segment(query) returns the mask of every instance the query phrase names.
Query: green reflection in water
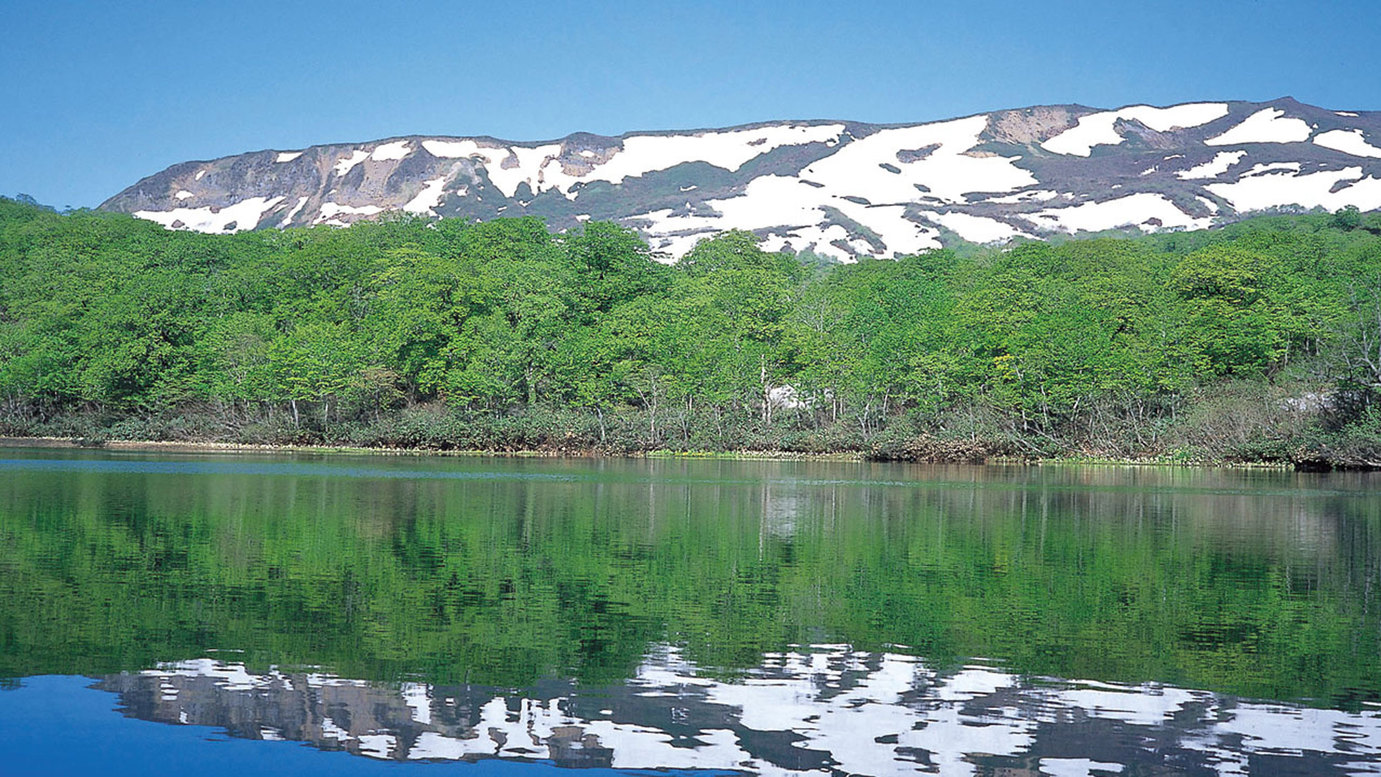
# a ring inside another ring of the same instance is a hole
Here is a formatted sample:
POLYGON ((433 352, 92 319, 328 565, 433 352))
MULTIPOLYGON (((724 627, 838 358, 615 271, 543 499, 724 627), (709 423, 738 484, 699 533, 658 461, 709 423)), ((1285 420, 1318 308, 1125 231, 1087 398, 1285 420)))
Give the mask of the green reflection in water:
POLYGON ((688 658, 728 676, 791 644, 841 642, 867 650, 899 645, 941 666, 980 656, 1032 675, 1128 682, 1154 681, 1255 697, 1300 700, 1347 708, 1381 697, 1381 642, 1376 598, 1381 576, 1381 481, 1374 476, 1124 468, 950 468, 838 463, 683 461, 570 461, 361 457, 285 458, 22 454, 10 450, 0 462, 0 676, 109 673, 221 650, 241 650, 250 666, 322 666, 349 677, 525 686, 553 674, 602 684, 628 678, 652 642, 681 643, 688 658))

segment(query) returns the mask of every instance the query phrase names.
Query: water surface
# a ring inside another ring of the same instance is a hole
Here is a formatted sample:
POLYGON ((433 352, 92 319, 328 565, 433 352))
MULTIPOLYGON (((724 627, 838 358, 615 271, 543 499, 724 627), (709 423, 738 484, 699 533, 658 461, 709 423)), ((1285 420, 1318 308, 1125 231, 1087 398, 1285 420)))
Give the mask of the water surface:
MULTIPOLYGON (((72 769, 82 746, 104 753, 150 736, 169 736, 185 759, 214 765, 227 748, 263 769, 282 763, 285 746, 340 768, 477 769, 666 768, 775 773, 1376 773, 1381 755, 1381 480, 1373 475, 1141 468, 932 467, 835 462, 620 461, 352 456, 193 456, 0 450, 0 678, 0 725, 18 733, 0 774, 72 769), (41 749, 94 703, 110 720, 59 756, 41 749)), ((159 761, 133 755, 125 762, 156 774, 159 761)))

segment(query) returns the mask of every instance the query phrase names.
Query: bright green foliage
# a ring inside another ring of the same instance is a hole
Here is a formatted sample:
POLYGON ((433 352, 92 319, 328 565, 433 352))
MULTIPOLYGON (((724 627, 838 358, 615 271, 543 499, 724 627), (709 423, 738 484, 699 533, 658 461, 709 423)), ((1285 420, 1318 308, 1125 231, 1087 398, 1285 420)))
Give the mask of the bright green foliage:
MULTIPOLYGON (((215 418, 219 434, 234 438, 253 426, 255 439, 340 440, 388 442, 363 427, 420 405, 447 408, 471 430, 452 444, 522 446, 556 439, 627 448, 797 447, 805 449, 870 448, 916 434, 993 439, 1000 448, 1036 453, 1100 450, 1126 454, 1166 452, 1163 432, 1192 404, 1221 394, 1220 385, 1255 386, 1272 408, 1294 393, 1344 392, 1319 429, 1342 429, 1375 403, 1381 383, 1381 228, 1361 214, 1263 218, 1215 231, 945 251, 823 268, 817 258, 764 252, 752 234, 736 230, 702 242, 674 265, 659 264, 636 232, 598 221, 557 236, 534 218, 476 224, 397 217, 344 229, 319 228, 214 236, 175 232, 123 216, 82 212, 65 215, 0 199, 0 424, 14 433, 63 433, 65 419, 95 415, 101 425, 152 417, 215 418)), ((1278 452, 1299 424, 1256 441, 1278 452)))

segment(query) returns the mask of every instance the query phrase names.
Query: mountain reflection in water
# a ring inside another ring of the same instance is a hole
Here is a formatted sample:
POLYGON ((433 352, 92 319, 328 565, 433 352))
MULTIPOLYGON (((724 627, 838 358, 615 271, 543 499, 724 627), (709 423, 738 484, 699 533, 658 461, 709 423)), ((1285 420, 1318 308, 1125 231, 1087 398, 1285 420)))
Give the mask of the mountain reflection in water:
POLYGON ((456 760, 488 758, 477 770, 544 771, 550 764, 784 772, 995 774, 1339 773, 1377 768, 1381 685, 1381 475, 1093 467, 931 467, 840 462, 621 461, 390 457, 157 456, 98 452, 17 451, 0 458, 0 686, 22 690, 0 694, 0 732, 30 743, 29 757, 0 749, 0 773, 45 774, 42 744, 65 732, 78 697, 34 692, 100 676, 131 717, 220 727, 244 739, 200 748, 194 729, 127 721, 86 742, 94 759, 149 730, 188 740, 187 764, 247 750, 247 771, 296 758, 327 758, 356 771, 449 768, 456 760), (358 758, 248 741, 275 737, 375 757, 358 758))
POLYGON ((160 665, 157 669, 107 676, 97 687, 118 693, 125 714, 146 720, 221 727, 237 738, 306 741, 319 747, 390 760, 548 759, 563 767, 701 768, 769 774, 836 773, 881 775, 894 773, 1087 775, 1146 771, 1223 775, 1257 773, 1342 774, 1375 771, 1381 754, 1381 710, 1371 705, 1356 713, 1248 701, 1219 694, 1151 684, 1139 686, 1021 677, 981 664, 938 674, 917 657, 821 645, 766 656, 762 665, 731 681, 708 678, 672 646, 656 646, 626 683, 592 689, 556 679, 523 689, 416 683, 376 683, 305 671, 249 672, 243 664, 205 658, 160 665))

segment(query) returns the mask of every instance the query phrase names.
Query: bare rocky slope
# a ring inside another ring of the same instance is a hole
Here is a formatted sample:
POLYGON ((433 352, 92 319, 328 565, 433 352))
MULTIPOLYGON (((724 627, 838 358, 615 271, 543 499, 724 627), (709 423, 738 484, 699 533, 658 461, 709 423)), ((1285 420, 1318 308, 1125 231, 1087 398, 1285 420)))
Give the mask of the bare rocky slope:
POLYGON ((520 143, 493 139, 413 136, 283 151, 269 150, 176 165, 140 181, 100 205, 174 228, 216 232, 321 224, 344 225, 391 211, 475 219, 535 214, 559 230, 590 220, 613 220, 638 229, 667 260, 680 256, 706 235, 734 228, 753 230, 770 250, 808 250, 845 261, 861 255, 892 256, 964 241, 1001 244, 1014 238, 1136 229, 1144 231, 1204 228, 1262 210, 1381 210, 1381 113, 1326 110, 1284 98, 1267 103, 1207 102, 1164 107, 1132 106, 1110 111, 1072 105, 1033 107, 916 125, 876 125, 842 121, 782 121, 715 130, 639 133, 610 137, 580 133, 552 142, 520 143))

